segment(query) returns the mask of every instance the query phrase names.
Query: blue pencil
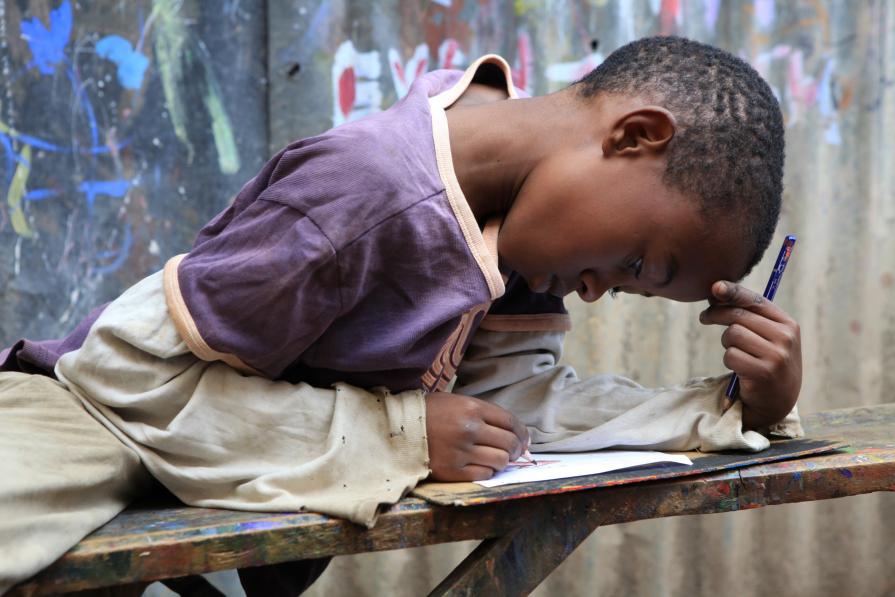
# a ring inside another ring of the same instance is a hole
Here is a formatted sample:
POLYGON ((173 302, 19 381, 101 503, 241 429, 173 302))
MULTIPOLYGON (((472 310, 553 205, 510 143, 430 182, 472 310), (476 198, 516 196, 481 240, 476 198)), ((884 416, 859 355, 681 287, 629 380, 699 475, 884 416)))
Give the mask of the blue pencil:
MULTIPOLYGON (((780 284, 783 274, 792 252, 796 239, 795 235, 788 235, 785 239, 779 253, 763 295, 765 299, 772 301, 780 284)), ((734 372, 725 393, 727 400, 725 411, 736 399, 739 387, 739 380, 738 375, 734 372)))

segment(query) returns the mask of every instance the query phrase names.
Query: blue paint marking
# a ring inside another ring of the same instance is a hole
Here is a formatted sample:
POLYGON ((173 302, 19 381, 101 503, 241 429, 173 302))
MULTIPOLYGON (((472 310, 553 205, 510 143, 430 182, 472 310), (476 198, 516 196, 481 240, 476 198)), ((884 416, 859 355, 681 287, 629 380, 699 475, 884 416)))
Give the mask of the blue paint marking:
POLYGON ((277 528, 283 525, 276 521, 245 521, 247 522, 238 523, 236 526, 239 531, 250 530, 265 530, 277 528))
POLYGON ((99 145, 98 140, 98 131, 97 124, 93 108, 87 97, 86 91, 86 87, 82 86, 78 80, 76 74, 73 69, 69 67, 66 72, 71 83, 73 93, 75 97, 81 104, 87 117, 89 128, 90 126, 92 146, 95 147, 99 145))
POLYGON ((50 143, 39 138, 24 134, 18 134, 16 139, 21 142, 30 145, 35 148, 55 152, 69 152, 66 148, 50 143))
POLYGON ((840 469, 840 473, 844 476, 848 478, 852 478, 853 474, 850 470, 846 469, 840 469))
POLYGON ((104 274, 111 273, 119 269, 124 263, 129 255, 133 242, 131 226, 125 223, 124 234, 121 245, 117 251, 104 251, 97 254, 97 259, 107 259, 114 256, 114 260, 107 265, 94 267, 92 269, 92 273, 104 274))
POLYGON ((71 33, 73 19, 71 6, 68 0, 64 0, 58 8, 50 12, 49 18, 50 24, 49 29, 36 17, 21 23, 21 37, 27 41, 33 57, 33 64, 43 74, 54 74, 56 65, 63 61, 65 57, 64 49, 71 33))
POLYGON ((130 186, 130 182, 124 179, 104 181, 89 180, 80 182, 78 190, 86 195, 88 206, 88 211, 92 211, 95 200, 98 195, 104 195, 114 197, 123 197, 130 186))
MULTIPOLYGON (((51 143, 48 141, 29 135, 16 132, 11 137, 22 143, 32 146, 33 148, 55 153, 72 153, 71 149, 51 143)), ((113 148, 105 145, 97 145, 92 147, 79 149, 79 153, 96 155, 99 154, 107 154, 111 152, 113 148)), ((22 161, 19 155, 13 151, 7 135, 0 133, 0 143, 11 155, 15 156, 16 161, 22 161)), ((130 139, 125 139, 117 144, 114 148, 116 151, 128 146, 133 141, 130 139)))
POLYGON ((30 161, 14 150, 10 141, 6 135, 0 134, 0 145, 2 145, 5 150, 7 161, 7 167, 10 171, 9 179, 12 180, 14 164, 19 163, 25 167, 30 169, 30 161))
POLYGON ((14 156, 16 155, 9 139, 6 135, 0 133, 0 146, 2 146, 4 150, 5 174, 4 179, 6 180, 7 186, 11 183, 12 178, 14 174, 14 156))
POLYGON ((140 89, 145 71, 149 63, 149 58, 134 50, 129 41, 117 35, 110 35, 103 38, 96 43, 96 51, 98 55, 109 60, 118 66, 117 74, 120 84, 127 89, 140 89))
POLYGON ((329 29, 328 24, 330 17, 331 7, 329 2, 321 2, 318 7, 305 32, 300 38, 279 52, 279 64, 283 64, 289 61, 295 61, 302 62, 307 60, 316 48, 321 47, 323 37, 329 29))
POLYGON ((40 201, 48 198, 60 196, 61 192, 57 189, 45 188, 40 189, 34 189, 30 190, 24 195, 24 199, 28 201, 40 201))

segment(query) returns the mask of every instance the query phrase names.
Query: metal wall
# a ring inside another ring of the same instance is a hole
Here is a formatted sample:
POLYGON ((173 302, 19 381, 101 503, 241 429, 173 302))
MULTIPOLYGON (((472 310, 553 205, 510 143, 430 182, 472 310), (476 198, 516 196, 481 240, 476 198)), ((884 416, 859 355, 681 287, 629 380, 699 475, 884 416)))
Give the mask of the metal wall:
POLYGON ((0 1, 0 276, 0 344, 6 345, 22 336, 41 338, 62 335, 91 308, 113 298, 145 274, 159 269, 167 257, 188 248, 198 228, 221 208, 267 158, 266 19, 262 0, 185 3, 169 0, 134 2, 0 1))
MULTIPOLYGON (((499 52, 513 64, 517 84, 536 95, 558 89, 589 70, 621 43, 646 35, 673 32, 718 45, 746 58, 769 80, 783 106, 788 136, 785 207, 777 238, 792 232, 801 238, 777 299, 802 325, 806 377, 800 405, 805 412, 891 401, 895 375, 895 4, 890 0, 638 0, 611 2, 603 0, 412 0, 269 0, 82 2, 8 0, 0 5, 0 248, 0 341, 59 335, 87 310, 161 265, 167 256, 187 249, 198 226, 219 210, 270 153, 289 141, 386 107, 402 96, 416 74, 443 66, 459 67, 483 52, 499 52)), ((883 495, 738 513, 643 522, 598 530, 537 593, 544 595, 705 595, 732 591, 739 595, 885 595, 895 593, 895 554, 889 546, 895 530, 895 500, 883 495)), ((702 328, 695 318, 700 307, 626 296, 589 306, 569 304, 576 326, 567 343, 567 359, 585 374, 612 370, 652 385, 721 372, 720 330, 702 328)), ((440 547, 337 559, 312 594, 413 595, 428 592, 471 546, 440 547)), ((771 266, 764 262, 749 279, 760 290, 771 266)))

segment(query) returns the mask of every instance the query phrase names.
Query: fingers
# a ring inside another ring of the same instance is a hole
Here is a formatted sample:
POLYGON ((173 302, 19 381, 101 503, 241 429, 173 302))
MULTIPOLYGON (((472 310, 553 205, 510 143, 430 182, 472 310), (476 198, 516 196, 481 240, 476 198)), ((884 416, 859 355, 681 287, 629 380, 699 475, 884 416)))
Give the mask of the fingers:
POLYGON ((486 466, 472 465, 468 465, 461 468, 457 476, 451 481, 468 481, 466 482, 479 481, 489 479, 494 475, 495 471, 491 468, 486 466))
POLYGON ((494 404, 482 401, 481 404, 481 415, 483 420, 489 424, 512 432, 520 439, 524 446, 528 446, 529 438, 528 430, 517 417, 510 412, 494 404))
POLYGON ((469 461, 467 465, 475 465, 488 467, 494 472, 498 472, 506 468, 510 461, 508 452, 501 449, 495 448, 488 446, 476 445, 469 453, 469 461))
POLYGON ((778 345, 790 348, 798 343, 799 335, 798 325, 783 312, 782 320, 773 320, 742 307, 728 306, 713 306, 700 313, 699 320, 706 325, 716 325, 737 326, 750 330, 759 336, 778 345))
POLYGON ((736 347, 757 358, 761 358, 765 355, 775 352, 777 349, 774 343, 745 326, 735 323, 725 330, 721 337, 722 347, 727 348, 736 347))
POLYGON ((718 281, 713 284, 711 289, 713 297, 710 301, 713 307, 719 305, 737 307, 757 313, 774 321, 785 322, 790 320, 787 314, 772 302, 766 299, 760 294, 742 285, 725 281, 718 281))
POLYGON ((488 446, 502 450, 508 453, 510 462, 514 461, 520 457, 526 446, 521 438, 512 432, 502 428, 489 425, 487 425, 481 429, 475 442, 477 445, 488 446))
POLYGON ((510 461, 508 453, 500 449, 484 446, 475 446, 466 456, 469 462, 450 471, 437 475, 440 480, 453 481, 477 481, 491 478, 494 474, 506 468, 510 461))
POLYGON ((726 350, 723 358, 723 362, 726 367, 736 372, 742 377, 751 378, 766 377, 768 373, 768 368, 764 360, 759 359, 736 347, 733 347, 726 350))

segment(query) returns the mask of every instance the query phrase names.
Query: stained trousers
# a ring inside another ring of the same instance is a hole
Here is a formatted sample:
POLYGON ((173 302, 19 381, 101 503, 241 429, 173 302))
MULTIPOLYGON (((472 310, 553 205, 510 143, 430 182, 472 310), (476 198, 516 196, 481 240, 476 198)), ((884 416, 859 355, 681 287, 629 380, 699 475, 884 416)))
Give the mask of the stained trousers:
POLYGON ((0 375, 0 594, 49 565, 89 533, 115 516, 138 495, 151 486, 151 478, 137 455, 87 412, 76 396, 56 381, 44 376, 3 371, 0 375))
MULTIPOLYGON (((53 562, 88 534, 114 517, 132 501, 156 485, 136 454, 84 409, 78 398, 58 382, 45 376, 3 371, 0 375, 0 596, 16 584, 29 578, 53 562)), ((313 583, 326 568, 329 557, 238 571, 247 595, 298 595, 313 583)))

